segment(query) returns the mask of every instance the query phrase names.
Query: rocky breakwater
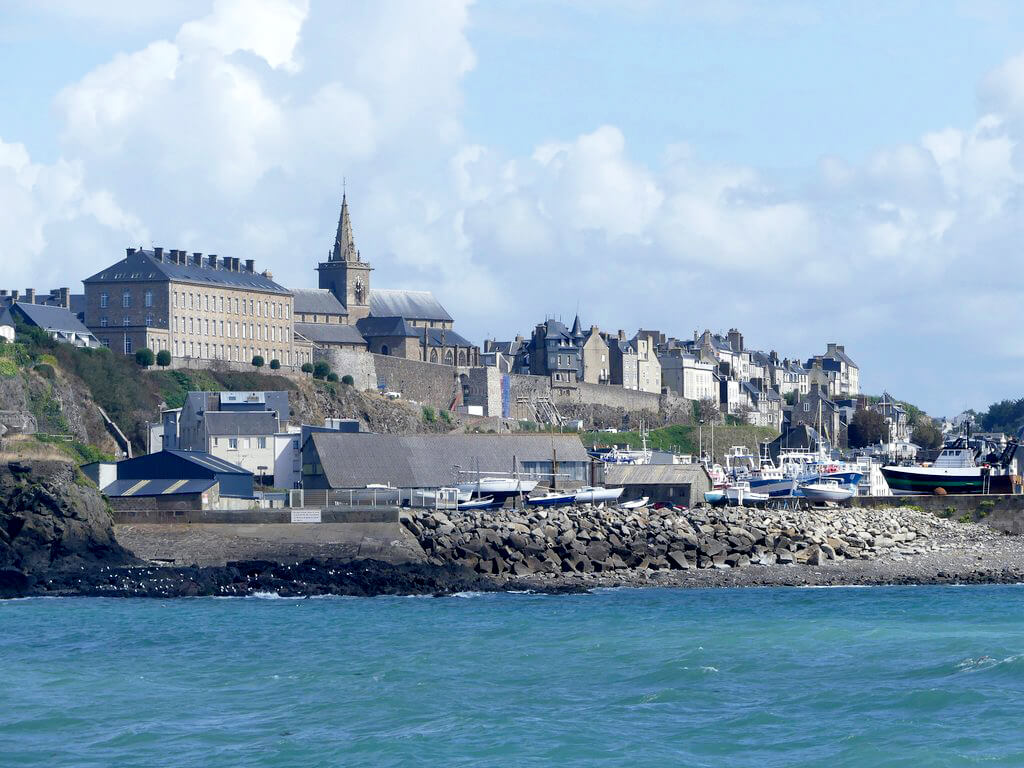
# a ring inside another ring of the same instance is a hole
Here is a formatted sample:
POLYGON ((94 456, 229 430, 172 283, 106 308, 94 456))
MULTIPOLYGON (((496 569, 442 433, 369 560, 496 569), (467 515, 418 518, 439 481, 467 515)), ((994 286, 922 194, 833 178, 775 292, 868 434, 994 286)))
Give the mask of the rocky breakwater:
POLYGON ((833 562, 909 557, 958 545, 956 530, 964 526, 914 510, 902 509, 763 510, 750 508, 702 508, 684 511, 644 509, 629 511, 582 506, 545 510, 500 510, 484 513, 428 511, 414 511, 404 519, 433 564, 458 563, 482 574, 548 578, 570 575, 590 574, 626 576, 656 572, 742 569, 754 566, 818 566, 833 562))

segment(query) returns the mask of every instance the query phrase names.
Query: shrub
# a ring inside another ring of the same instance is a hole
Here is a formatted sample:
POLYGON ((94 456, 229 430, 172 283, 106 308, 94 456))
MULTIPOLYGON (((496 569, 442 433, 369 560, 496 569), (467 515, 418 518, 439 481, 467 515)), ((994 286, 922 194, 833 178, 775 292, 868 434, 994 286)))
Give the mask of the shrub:
POLYGON ((308 374, 314 372, 314 367, 311 363, 307 362, 301 366, 301 371, 308 374))
POLYGON ((161 367, 166 367, 170 366, 172 360, 170 352, 167 350, 160 350, 156 356, 156 364, 161 367))
POLYGON ((972 523, 973 519, 970 513, 964 513, 959 519, 958 517, 958 522, 966 524, 967 523, 972 523))
POLYGON ((980 502, 978 506, 978 513, 981 518, 985 517, 992 512, 995 506, 995 502, 992 500, 985 500, 980 502))
POLYGON ((265 362, 263 357, 259 355, 255 355, 252 359, 251 363, 253 366, 258 368, 263 367, 265 362))
POLYGON ((940 515, 938 516, 948 519, 953 517, 956 513, 956 507, 950 506, 938 514, 940 515))
POLYGON ((339 380, 337 373, 332 372, 327 375, 326 380, 329 382, 338 382, 339 380))
POLYGON ((271 370, 276 370, 280 369, 281 365, 280 361, 276 358, 271 360, 269 366, 271 370))
POLYGON ((347 386, 354 386, 354 379, 351 375, 347 374, 341 378, 341 383, 347 386))
POLYGON ((38 362, 44 364, 56 367, 59 364, 55 356, 51 354, 44 354, 39 357, 38 362))
POLYGON ((321 360, 316 363, 313 368, 313 377, 319 379, 326 379, 331 370, 329 364, 321 360))
POLYGON ((429 423, 434 423, 436 419, 436 413, 435 409, 431 406, 423 406, 422 410, 422 414, 424 422, 429 423))
POLYGON ((53 380, 55 377, 55 371, 53 366, 47 363, 41 363, 33 367, 33 370, 41 376, 48 379, 53 380))
POLYGON ((0 358, 0 378, 9 379, 14 378, 18 373, 18 368, 14 361, 8 358, 0 358))
POLYGON ((440 414, 442 421, 446 424, 452 424, 452 419, 451 415, 448 411, 442 410, 440 414))
POLYGON ((155 362, 155 356, 152 350, 144 348, 135 352, 135 360, 138 365, 145 368, 152 366, 155 362))

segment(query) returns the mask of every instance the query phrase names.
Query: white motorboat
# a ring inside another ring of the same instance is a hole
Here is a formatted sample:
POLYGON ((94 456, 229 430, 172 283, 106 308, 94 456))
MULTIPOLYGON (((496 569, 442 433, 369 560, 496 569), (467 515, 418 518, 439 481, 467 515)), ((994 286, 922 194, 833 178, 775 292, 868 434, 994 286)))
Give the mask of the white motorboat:
POLYGON ((549 493, 543 496, 534 497, 526 499, 526 504, 539 507, 556 506, 571 505, 575 502, 576 494, 575 490, 570 492, 557 492, 549 493))
POLYGON ((597 503, 617 501, 623 492, 625 488, 608 488, 596 486, 586 486, 581 488, 576 492, 575 499, 575 503, 597 503))
POLYGON ((855 495, 855 490, 840 484, 839 480, 831 479, 823 479, 818 481, 801 485, 800 490, 805 498, 813 502, 839 502, 847 500, 855 495))
POLYGON ((458 509, 462 511, 497 508, 501 506, 503 502, 498 502, 492 497, 481 497, 458 503, 458 509))
POLYGON ((743 505, 763 503, 767 501, 770 497, 768 493, 752 491, 749 483, 741 481, 732 484, 725 489, 725 498, 730 505, 743 506, 743 505))
POLYGON ((455 488, 443 488, 436 490, 420 490, 413 493, 414 500, 425 506, 433 505, 439 502, 447 504, 455 503, 459 504, 470 501, 472 497, 471 492, 455 488))
POLYGON ((624 509, 629 510, 642 508, 647 505, 649 501, 649 497, 645 496, 640 499, 624 502, 619 505, 624 509))
POLYGON ((496 501, 503 501, 514 496, 526 496, 534 490, 538 484, 538 480, 531 480, 514 477, 481 477, 477 479, 459 483, 456 487, 460 490, 480 498, 490 496, 496 501))

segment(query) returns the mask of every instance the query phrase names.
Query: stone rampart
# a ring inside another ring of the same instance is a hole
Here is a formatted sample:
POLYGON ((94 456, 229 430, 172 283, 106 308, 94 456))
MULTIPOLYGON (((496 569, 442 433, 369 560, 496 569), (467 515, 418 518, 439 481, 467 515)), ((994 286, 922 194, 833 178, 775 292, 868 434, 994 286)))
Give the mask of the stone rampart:
POLYGON ((386 391, 400 392, 403 399, 430 405, 447 410, 458 394, 458 404, 461 404, 461 384, 458 374, 466 373, 468 369, 383 355, 373 354, 373 358, 378 385, 383 386, 386 391))
POLYGON ((378 385, 378 379, 374 356, 368 352, 361 349, 329 347, 319 356, 327 361, 333 371, 337 373, 339 378, 348 375, 352 375, 354 386, 359 390, 376 390, 378 385))

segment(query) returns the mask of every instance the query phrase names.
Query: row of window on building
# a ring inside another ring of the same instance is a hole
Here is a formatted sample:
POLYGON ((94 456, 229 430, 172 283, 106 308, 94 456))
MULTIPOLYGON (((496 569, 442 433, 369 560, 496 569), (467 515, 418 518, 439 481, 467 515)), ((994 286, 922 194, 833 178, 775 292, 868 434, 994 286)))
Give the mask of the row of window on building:
POLYGON ((201 318, 188 318, 180 316, 175 316, 173 326, 173 330, 178 333, 209 335, 230 338, 253 339, 288 343, 290 334, 287 327, 258 324, 235 323, 201 318))
MULTIPOLYGON (((213 311, 272 318, 289 319, 289 308, 287 303, 263 300, 243 299, 228 297, 225 304, 225 297, 186 292, 172 292, 173 308, 213 311)), ((122 291, 121 304, 122 308, 130 308, 134 305, 131 289, 126 288, 122 291)), ((147 308, 153 307, 153 291, 148 289, 143 292, 143 305, 147 308)), ((110 294, 104 291, 100 296, 100 308, 110 307, 110 294)))

